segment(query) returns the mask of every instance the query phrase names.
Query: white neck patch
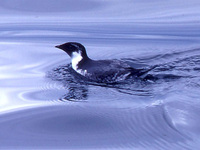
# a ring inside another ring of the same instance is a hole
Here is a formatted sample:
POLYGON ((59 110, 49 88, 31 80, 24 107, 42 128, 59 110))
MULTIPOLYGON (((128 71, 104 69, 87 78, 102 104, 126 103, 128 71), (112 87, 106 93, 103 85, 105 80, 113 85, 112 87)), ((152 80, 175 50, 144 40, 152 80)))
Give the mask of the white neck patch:
POLYGON ((84 58, 81 56, 81 53, 75 52, 73 52, 72 55, 71 59, 72 65, 72 67, 76 72, 78 68, 78 65, 77 67, 78 63, 84 58))
POLYGON ((78 73, 84 76, 87 74, 87 70, 78 69, 78 64, 83 58, 81 55, 81 53, 75 52, 73 52, 72 55, 71 60, 72 64, 72 68, 78 73))

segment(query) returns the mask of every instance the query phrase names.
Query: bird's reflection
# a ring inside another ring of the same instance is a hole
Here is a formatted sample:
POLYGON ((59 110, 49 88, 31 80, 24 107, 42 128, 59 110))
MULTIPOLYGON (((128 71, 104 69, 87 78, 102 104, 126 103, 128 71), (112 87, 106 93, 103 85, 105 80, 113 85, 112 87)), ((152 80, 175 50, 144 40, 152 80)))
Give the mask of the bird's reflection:
POLYGON ((67 101, 65 100, 73 101, 82 100, 86 100, 88 97, 88 86, 87 84, 82 77, 75 73, 73 69, 72 70, 71 65, 67 65, 63 66, 60 66, 56 68, 49 72, 48 73, 48 77, 55 81, 60 81, 66 90, 66 94, 62 95, 59 99, 62 101, 67 101))
POLYGON ((65 100, 73 101, 82 100, 86 100, 88 97, 88 90, 87 86, 79 86, 75 87, 71 86, 72 87, 68 87, 68 92, 59 99, 62 101, 67 101, 65 100))

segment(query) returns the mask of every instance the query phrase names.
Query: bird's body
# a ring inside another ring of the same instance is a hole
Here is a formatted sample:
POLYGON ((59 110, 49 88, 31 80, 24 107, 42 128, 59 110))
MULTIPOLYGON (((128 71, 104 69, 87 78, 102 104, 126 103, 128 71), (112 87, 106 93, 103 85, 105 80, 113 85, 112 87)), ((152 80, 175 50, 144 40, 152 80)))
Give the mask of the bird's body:
POLYGON ((56 47, 61 49, 68 53, 68 54, 71 58, 72 68, 79 74, 85 77, 90 80, 97 82, 106 83, 113 83, 118 82, 124 80, 130 76, 132 76, 132 75, 136 77, 140 76, 146 72, 136 69, 133 68, 127 64, 122 61, 118 60, 93 60, 88 57, 86 53, 85 47, 79 43, 71 42, 60 45, 56 47))
POLYGON ((83 75, 88 78, 99 82, 117 82, 126 79, 126 77, 130 75, 131 74, 131 70, 130 66, 127 65, 117 60, 97 60, 99 61, 92 60, 88 60, 86 63, 80 64, 78 70, 81 70, 82 74, 83 75))

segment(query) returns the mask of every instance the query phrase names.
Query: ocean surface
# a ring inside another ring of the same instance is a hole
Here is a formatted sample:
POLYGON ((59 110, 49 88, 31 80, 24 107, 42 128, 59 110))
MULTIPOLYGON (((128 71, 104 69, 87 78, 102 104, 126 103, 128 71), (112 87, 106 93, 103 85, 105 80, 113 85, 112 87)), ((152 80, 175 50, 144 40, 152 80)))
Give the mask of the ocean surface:
POLYGON ((22 150, 33 149, 77 149, 146 150, 200 150, 200 144, 200 24, 200 1, 196 0, 186 1, 187 0, 150 1, 112 0, 108 1, 98 0, 36 0, 32 1, 22 0, 0 0, 0 149, 22 150), (148 73, 152 78, 147 80, 130 80, 114 85, 87 82, 77 76, 71 68, 69 56, 54 46, 71 41, 82 43, 86 47, 89 57, 96 60, 105 59, 119 59, 136 68, 142 69, 157 66, 148 73))

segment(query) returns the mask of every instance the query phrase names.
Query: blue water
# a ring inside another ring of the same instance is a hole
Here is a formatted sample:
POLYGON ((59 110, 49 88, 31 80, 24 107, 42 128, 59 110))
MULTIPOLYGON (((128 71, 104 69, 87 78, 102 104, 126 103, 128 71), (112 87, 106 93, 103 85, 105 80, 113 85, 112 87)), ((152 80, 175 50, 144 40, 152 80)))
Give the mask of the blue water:
POLYGON ((68 0, 36 0, 32 2, 24 0, 1 0, 0 5, 0 120, 0 149, 111 149, 150 150, 198 150, 200 146, 200 121, 199 117, 200 111, 200 17, 200 2, 196 0, 188 1, 171 0, 163 2, 155 0, 150 2, 145 0, 139 1, 126 0, 122 1, 114 0, 108 1, 94 0, 86 1, 80 0, 76 1, 68 0), (154 65, 158 66, 149 72, 154 80, 131 80, 115 85, 108 85, 86 82, 75 74, 70 67, 70 59, 68 55, 53 46, 71 41, 81 42, 86 48, 88 55, 93 59, 119 59, 136 68, 147 68, 154 65))

